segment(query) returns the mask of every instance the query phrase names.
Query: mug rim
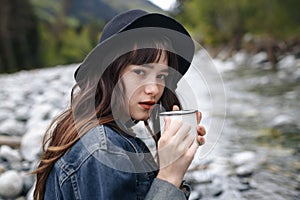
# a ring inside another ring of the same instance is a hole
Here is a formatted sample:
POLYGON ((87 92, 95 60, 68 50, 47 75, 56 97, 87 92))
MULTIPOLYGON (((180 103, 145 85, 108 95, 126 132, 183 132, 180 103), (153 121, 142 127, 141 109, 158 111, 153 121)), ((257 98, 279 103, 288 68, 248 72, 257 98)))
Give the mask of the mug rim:
POLYGON ((169 111, 162 112, 158 115, 163 116, 168 116, 179 115, 183 115, 195 113, 198 111, 194 109, 187 109, 189 110, 185 110, 169 111))

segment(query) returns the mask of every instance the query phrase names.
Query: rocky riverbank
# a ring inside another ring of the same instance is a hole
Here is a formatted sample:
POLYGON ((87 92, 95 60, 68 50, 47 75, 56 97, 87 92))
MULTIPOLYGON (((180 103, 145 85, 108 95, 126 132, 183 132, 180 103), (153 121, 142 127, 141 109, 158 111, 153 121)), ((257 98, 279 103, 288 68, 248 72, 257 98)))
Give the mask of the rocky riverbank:
POLYGON ((38 159, 40 155, 42 138, 47 126, 53 118, 67 106, 71 87, 73 83, 72 73, 77 65, 70 65, 40 70, 24 71, 8 75, 1 75, 0 80, 1 87, 0 92, 1 105, 0 106, 0 195, 0 199, 31 199, 34 176, 29 174, 31 170, 35 168, 38 159))
POLYGON ((300 59, 295 55, 283 56, 278 64, 278 72, 272 72, 270 63, 266 62, 266 53, 260 53, 253 56, 240 52, 223 62, 219 57, 215 59, 216 66, 220 69, 224 81, 227 99, 227 112, 225 125, 219 140, 213 151, 196 165, 195 169, 188 174, 187 178, 192 182, 193 188, 191 199, 277 199, 299 199, 300 193, 300 150, 299 146, 300 140, 299 102, 300 98, 300 59))
MULTIPOLYGON (((300 59, 295 55, 283 56, 278 65, 278 72, 271 72, 269 64, 265 61, 266 55, 262 53, 251 56, 241 51, 225 61, 218 58, 213 60, 221 73, 225 86, 227 101, 227 112, 226 121, 221 135, 213 150, 203 159, 196 159, 185 178, 192 184, 193 191, 190 199, 297 199, 300 195, 300 150, 299 146, 300 138, 299 106, 300 94, 300 59)), ((34 176, 28 174, 35 166, 40 153, 42 135, 52 119, 67 106, 71 87, 74 83, 72 75, 77 65, 70 65, 40 70, 24 71, 13 74, 0 76, 0 127, 0 199, 32 199, 32 188, 34 181, 34 176)))

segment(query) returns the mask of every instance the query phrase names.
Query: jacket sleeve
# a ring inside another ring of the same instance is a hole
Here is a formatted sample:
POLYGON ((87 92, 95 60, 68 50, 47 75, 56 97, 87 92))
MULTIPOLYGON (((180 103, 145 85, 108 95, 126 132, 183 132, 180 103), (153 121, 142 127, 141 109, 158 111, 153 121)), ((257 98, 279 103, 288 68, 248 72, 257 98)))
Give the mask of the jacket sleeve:
POLYGON ((185 200, 188 198, 183 191, 173 185, 174 184, 169 183, 166 181, 156 178, 155 178, 149 190, 145 199, 146 200, 163 200, 167 199, 178 200, 185 200))

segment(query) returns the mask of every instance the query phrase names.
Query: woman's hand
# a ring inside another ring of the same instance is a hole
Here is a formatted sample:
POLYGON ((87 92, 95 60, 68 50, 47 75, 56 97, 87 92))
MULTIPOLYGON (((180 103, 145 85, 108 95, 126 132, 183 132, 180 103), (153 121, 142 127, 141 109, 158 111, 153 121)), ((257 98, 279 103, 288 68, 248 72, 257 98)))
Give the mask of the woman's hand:
MULTIPOLYGON (((204 140, 205 130, 203 126, 197 126, 197 131, 198 135, 197 137, 198 145, 197 143, 194 142, 194 136, 189 133, 190 125, 182 123, 182 121, 178 120, 171 120, 167 116, 165 119, 165 127, 162 135, 158 143, 158 152, 160 168, 157 178, 167 181, 173 184, 178 187, 180 187, 183 177, 192 161, 196 152, 198 148, 199 144, 204 144, 204 140)), ((199 124, 201 118, 201 114, 199 111, 197 114, 197 120, 199 124)), ((174 106, 172 110, 179 110, 178 106, 174 106)))
MULTIPOLYGON (((206 133, 206 130, 204 126, 200 125, 200 122, 202 118, 202 113, 198 111, 196 114, 197 116, 197 141, 199 145, 203 145, 205 143, 205 139, 204 137, 206 133)), ((173 108, 173 110, 180 110, 178 106, 176 105, 174 105, 173 108)))

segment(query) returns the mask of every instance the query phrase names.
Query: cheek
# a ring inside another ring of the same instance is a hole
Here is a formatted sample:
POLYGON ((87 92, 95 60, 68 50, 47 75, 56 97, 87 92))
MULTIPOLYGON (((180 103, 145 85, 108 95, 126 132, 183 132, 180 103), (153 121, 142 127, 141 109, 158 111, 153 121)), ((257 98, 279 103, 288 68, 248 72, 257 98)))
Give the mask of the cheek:
POLYGON ((136 98, 140 92, 141 90, 141 88, 138 83, 133 83, 132 81, 128 80, 127 79, 127 84, 123 84, 123 92, 125 100, 125 104, 127 108, 131 106, 130 105, 134 104, 136 98))
POLYGON ((133 85, 135 84, 131 85, 127 85, 127 88, 126 86, 124 92, 126 97, 128 100, 132 99, 139 93, 140 89, 137 85, 138 84, 133 85))
POLYGON ((158 93, 159 99, 160 99, 164 91, 165 87, 166 86, 162 85, 160 86, 159 87, 159 95, 158 93))

